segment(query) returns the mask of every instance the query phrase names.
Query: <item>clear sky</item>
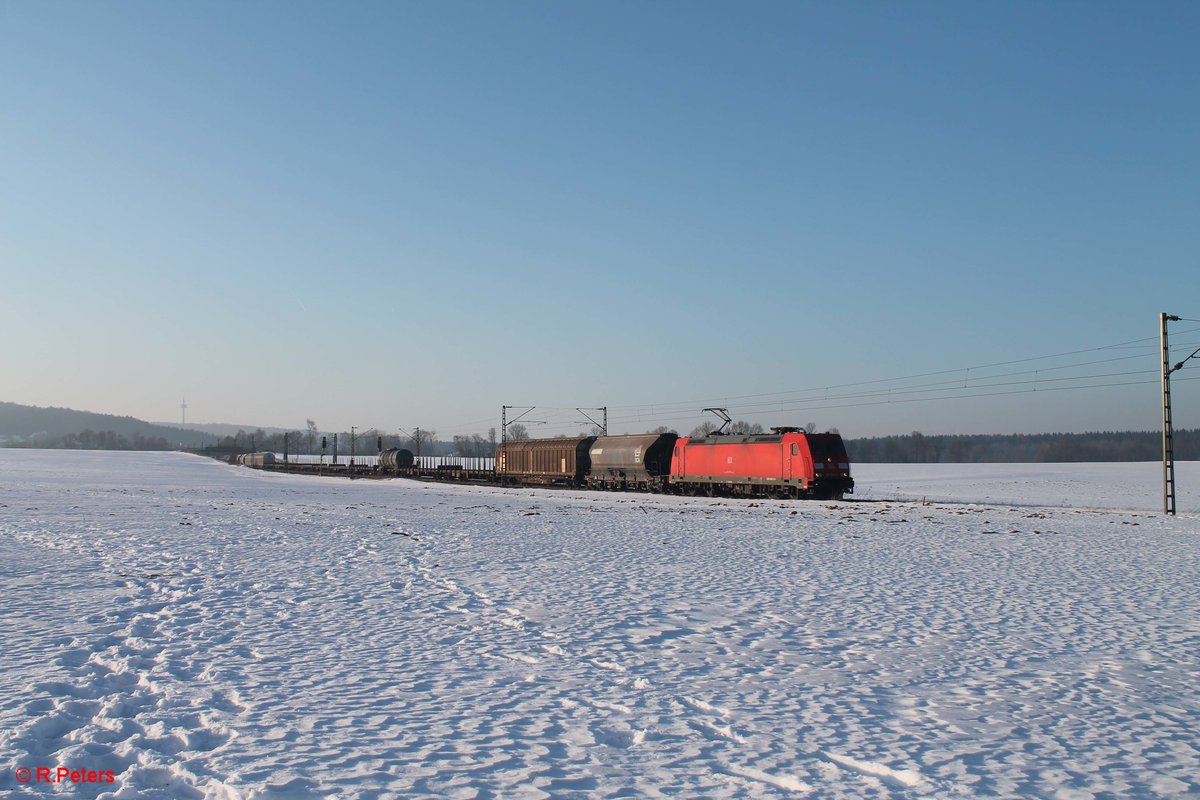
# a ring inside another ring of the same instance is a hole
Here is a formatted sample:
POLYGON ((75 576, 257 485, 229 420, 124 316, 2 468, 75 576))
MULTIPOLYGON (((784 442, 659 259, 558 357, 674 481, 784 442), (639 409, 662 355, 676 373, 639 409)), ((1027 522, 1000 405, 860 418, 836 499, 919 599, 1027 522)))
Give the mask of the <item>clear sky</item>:
MULTIPOLYGON (((582 430, 575 407, 609 406, 613 432, 695 426, 707 404, 763 425, 815 423, 854 436, 900 433, 1034 432, 1156 428, 1160 424, 1158 312, 1200 320, 1200 5, 1192 2, 824 2, 289 2, 6 2, 0 15, 0 400, 174 420, 186 396, 189 421, 283 426, 433 428, 446 438, 498 425, 500 405, 533 406, 534 434, 582 430)), ((1200 357, 1175 376, 1176 427, 1200 427, 1200 357)), ((1171 324, 1177 360, 1200 345, 1200 321, 1171 324)))

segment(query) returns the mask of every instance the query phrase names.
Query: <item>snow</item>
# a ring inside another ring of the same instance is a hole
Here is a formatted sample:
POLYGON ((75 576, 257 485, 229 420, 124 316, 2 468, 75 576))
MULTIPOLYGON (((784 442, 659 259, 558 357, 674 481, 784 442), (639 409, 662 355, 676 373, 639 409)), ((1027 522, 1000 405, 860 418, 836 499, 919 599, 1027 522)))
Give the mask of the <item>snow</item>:
POLYGON ((1161 515, 1156 465, 861 465, 855 469, 863 502, 757 502, 306 477, 263 473, 182 454, 0 450, 0 790, 16 796, 68 795, 89 798, 732 797, 895 798, 1103 798, 1200 797, 1200 518, 1195 464, 1180 464, 1180 516, 1161 515), (61 766, 114 773, 112 784, 18 784, 16 770, 61 766))
MULTIPOLYGON (((906 465, 856 464, 853 471, 857 485, 856 496, 860 499, 903 499, 939 502, 997 504, 1008 506, 1049 506, 1063 508, 1096 508, 1161 512, 1163 508, 1163 471, 1161 462, 1053 464, 912 464, 906 465)), ((1176 512, 1200 513, 1200 462, 1177 462, 1176 471, 1176 512)))

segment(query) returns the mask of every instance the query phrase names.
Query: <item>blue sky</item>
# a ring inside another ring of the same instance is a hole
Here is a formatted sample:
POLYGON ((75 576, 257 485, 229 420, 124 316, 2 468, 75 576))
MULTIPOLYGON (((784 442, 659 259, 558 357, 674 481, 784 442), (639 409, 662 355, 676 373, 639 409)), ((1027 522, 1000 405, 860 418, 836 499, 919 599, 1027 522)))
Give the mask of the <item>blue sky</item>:
MULTIPOLYGON (((537 405, 545 434, 580 430, 573 408, 608 405, 615 432, 669 424, 687 430, 715 403, 762 425, 815 423, 856 435, 1156 428, 1159 423, 1157 316, 1160 310, 1199 320, 1200 8, 1190 3, 132 3, 0 4, 0 274, 3 300, 0 399, 172 420, 186 395, 191 420, 286 426, 432 428, 443 434, 484 432, 505 405, 537 405), (928 379, 874 383, 856 399, 830 387, 944 371, 963 378, 959 391, 913 392, 928 379), (982 366, 1062 353, 1070 356, 986 369, 982 366)), ((1175 383, 1176 426, 1200 426, 1200 364, 1194 360, 1175 383)), ((1179 350, 1200 346, 1200 323, 1174 323, 1179 350)))

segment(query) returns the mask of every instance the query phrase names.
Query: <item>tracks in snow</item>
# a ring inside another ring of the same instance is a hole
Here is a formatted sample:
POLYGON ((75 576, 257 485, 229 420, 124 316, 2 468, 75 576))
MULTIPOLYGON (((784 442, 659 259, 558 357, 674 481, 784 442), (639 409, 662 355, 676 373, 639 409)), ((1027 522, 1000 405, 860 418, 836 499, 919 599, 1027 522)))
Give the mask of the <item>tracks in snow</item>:
MULTIPOLYGON (((790 743, 778 741, 778 734, 761 729, 737 710, 700 697, 686 681, 656 684, 644 676, 654 671, 638 660, 631 660, 526 615, 519 609, 451 576, 423 546, 406 558, 409 577, 392 584, 409 592, 435 594, 445 614, 454 616, 465 633, 460 643, 482 648, 486 657, 521 673, 520 680, 539 685, 580 723, 579 729, 565 732, 565 740, 585 745, 600 745, 614 751, 640 751, 640 758, 652 758, 660 745, 703 751, 725 763, 725 776, 736 785, 765 787, 788 794, 808 795, 827 782, 857 775, 866 791, 894 796, 957 797, 969 792, 946 781, 924 777, 913 767, 898 768, 833 752, 813 750, 783 769, 757 756, 787 750, 790 743)), ((706 631, 683 631, 665 622, 656 629, 639 631, 648 640, 667 642, 689 635, 704 635, 706 631)), ((591 766, 604 767, 603 758, 591 766)))
POLYGON ((130 576, 129 593, 119 596, 113 607, 93 613, 83 621, 97 633, 73 638, 53 661, 60 675, 35 683, 25 710, 30 719, 4 737, 2 749, 18 753, 17 761, 25 765, 113 772, 115 782, 76 786, 76 793, 86 797, 123 788, 145 798, 217 798, 238 796, 208 767, 210 753, 227 745, 236 736, 233 720, 246 710, 236 690, 238 674, 206 658, 205 648, 213 642, 192 636, 192 628, 204 613, 194 589, 204 581, 187 564, 179 564, 182 574, 130 576))

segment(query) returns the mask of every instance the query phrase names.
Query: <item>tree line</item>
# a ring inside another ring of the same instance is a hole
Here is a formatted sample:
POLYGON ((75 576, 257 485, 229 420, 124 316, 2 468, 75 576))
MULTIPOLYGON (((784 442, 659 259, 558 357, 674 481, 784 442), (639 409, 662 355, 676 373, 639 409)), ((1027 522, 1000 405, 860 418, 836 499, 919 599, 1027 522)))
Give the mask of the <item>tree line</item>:
MULTIPOLYGON (((1021 463, 1154 461, 1162 459, 1161 432, 1115 432, 1034 434, 928 435, 916 431, 903 435, 850 439, 845 442, 852 463, 1021 463)), ((499 443, 495 427, 486 434, 457 435, 446 441, 437 439, 436 431, 420 429, 401 435, 370 429, 354 433, 355 453, 374 454, 378 448, 405 448, 422 455, 492 457, 499 443)), ((219 446, 241 452, 268 450, 281 453, 285 451, 284 433, 266 433, 260 429, 223 438, 219 446)), ((332 453, 333 433, 319 433, 310 419, 307 430, 287 432, 287 452, 294 454, 320 454, 322 438, 327 442, 326 453, 332 453)), ((1177 460, 1200 460, 1200 430, 1183 430, 1175 432, 1175 455, 1177 460)), ((753 435, 767 433, 760 424, 736 420, 727 427, 728 435, 753 435)), ((527 427, 517 423, 510 426, 508 439, 515 441, 532 438, 527 427)), ((690 437, 708 436, 719 428, 717 423, 706 421, 689 432, 690 437)), ((340 432, 337 441, 339 455, 350 453, 351 432, 340 432)), ((673 429, 662 425, 647 434, 678 433, 673 429)), ((811 422, 802 428, 811 434, 817 429, 811 422)), ((601 435, 596 429, 578 435, 601 435)))
POLYGON ((54 449, 144 451, 150 450, 163 451, 175 449, 177 445, 160 436, 146 436, 136 432, 126 435, 109 430, 99 431, 85 429, 79 432, 56 435, 44 434, 35 434, 24 439, 8 441, 3 446, 17 448, 54 449))
MULTIPOLYGON (((1162 459, 1162 432, 1113 432, 994 435, 926 435, 914 430, 911 434, 846 440, 846 447, 851 461, 859 463, 1045 463, 1158 461, 1162 459)), ((1181 461, 1200 460, 1200 429, 1176 431, 1174 435, 1175 458, 1181 461)))
MULTIPOLYGON (((850 439, 845 442, 852 463, 1022 463, 1159 461, 1162 456, 1161 432, 1111 432, 1030 434, 928 435, 915 431, 903 435, 850 439)), ((268 432, 260 428, 223 437, 212 450, 222 452, 287 452, 294 455, 332 453, 336 441, 338 455, 358 454, 373 455, 380 449, 405 448, 423 456, 493 457, 499 443, 496 428, 489 429, 486 434, 455 435, 449 440, 439 440, 435 430, 418 429, 398 434, 371 428, 360 431, 320 432, 310 419, 303 430, 268 432)), ((96 450, 172 450, 179 446, 165 437, 87 428, 79 432, 53 435, 43 433, 2 443, 8 447, 96 450)), ((1175 431, 1175 459, 1182 461, 1200 460, 1200 428, 1175 431)), ((761 425, 737 420, 726 429, 730 435, 753 435, 766 433, 761 425)), ((509 440, 531 439, 528 429, 519 423, 509 426, 509 440)), ((706 421, 689 432, 691 437, 711 435, 719 425, 706 421)), ((664 426, 646 432, 652 434, 678 432, 664 426)), ((812 433, 816 426, 810 423, 804 429, 812 433)), ((579 435, 600 435, 596 429, 579 435)))
POLYGON ((398 434, 385 432, 375 428, 351 431, 321 432, 314 421, 309 419, 304 430, 280 431, 268 432, 260 428, 253 431, 240 430, 235 434, 221 438, 213 450, 232 452, 261 452, 266 451, 299 455, 333 454, 335 445, 340 456, 351 453, 370 455, 386 449, 401 448, 410 450, 415 454, 433 456, 492 457, 498 444, 496 428, 489 429, 486 437, 479 434, 456 435, 449 441, 438 440, 436 430, 418 429, 398 434))

